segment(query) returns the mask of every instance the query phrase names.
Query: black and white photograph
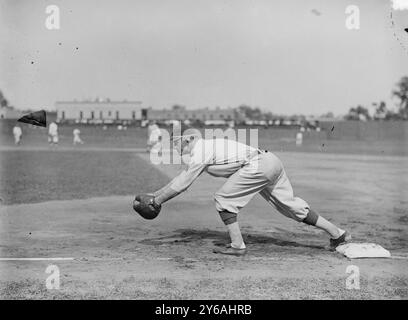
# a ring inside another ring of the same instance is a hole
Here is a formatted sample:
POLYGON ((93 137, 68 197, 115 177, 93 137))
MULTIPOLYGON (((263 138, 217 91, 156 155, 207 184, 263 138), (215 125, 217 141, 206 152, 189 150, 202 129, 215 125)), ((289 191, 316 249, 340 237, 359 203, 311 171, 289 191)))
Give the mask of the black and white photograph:
POLYGON ((117 0, 0 0, 0 300, 156 300, 149 308, 151 318, 257 315, 253 300, 407 300, 408 291, 408 0, 117 0), (201 300, 194 308, 182 304, 201 300))

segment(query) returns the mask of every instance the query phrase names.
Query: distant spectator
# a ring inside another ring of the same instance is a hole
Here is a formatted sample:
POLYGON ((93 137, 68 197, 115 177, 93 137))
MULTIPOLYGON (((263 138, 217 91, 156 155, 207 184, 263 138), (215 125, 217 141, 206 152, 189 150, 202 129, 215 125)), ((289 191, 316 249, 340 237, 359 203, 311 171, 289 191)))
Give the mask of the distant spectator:
POLYGON ((22 137, 22 129, 18 126, 16 125, 15 127, 14 125, 13 132, 15 143, 15 145, 20 145, 22 137))

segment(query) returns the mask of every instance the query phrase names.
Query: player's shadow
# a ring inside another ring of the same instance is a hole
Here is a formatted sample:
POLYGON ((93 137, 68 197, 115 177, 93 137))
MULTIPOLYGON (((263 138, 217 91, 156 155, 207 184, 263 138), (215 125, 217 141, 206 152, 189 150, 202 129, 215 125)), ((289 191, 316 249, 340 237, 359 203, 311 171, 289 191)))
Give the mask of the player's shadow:
MULTIPOLYGON (((214 246, 224 246, 230 242, 229 235, 225 232, 210 230, 179 229, 174 231, 171 235, 141 240, 140 243, 151 245, 180 244, 186 243, 202 245, 206 242, 210 241, 214 246)), ((282 247, 290 247, 316 249, 325 249, 325 247, 321 245, 302 243, 289 240, 285 240, 279 237, 262 235, 263 234, 249 234, 243 237, 246 244, 255 246, 258 245, 272 245, 282 247)))

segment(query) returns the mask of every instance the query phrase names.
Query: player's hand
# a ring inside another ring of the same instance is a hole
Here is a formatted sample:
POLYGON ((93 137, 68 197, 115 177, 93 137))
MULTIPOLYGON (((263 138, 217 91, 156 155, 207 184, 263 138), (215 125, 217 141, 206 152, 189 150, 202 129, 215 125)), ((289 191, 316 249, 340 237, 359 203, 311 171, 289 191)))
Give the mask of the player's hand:
POLYGON ((161 205, 157 204, 154 199, 154 196, 150 194, 142 194, 136 196, 134 201, 133 202, 133 206, 134 210, 140 214, 143 218, 151 220, 152 219, 156 218, 160 212, 161 208, 161 205))

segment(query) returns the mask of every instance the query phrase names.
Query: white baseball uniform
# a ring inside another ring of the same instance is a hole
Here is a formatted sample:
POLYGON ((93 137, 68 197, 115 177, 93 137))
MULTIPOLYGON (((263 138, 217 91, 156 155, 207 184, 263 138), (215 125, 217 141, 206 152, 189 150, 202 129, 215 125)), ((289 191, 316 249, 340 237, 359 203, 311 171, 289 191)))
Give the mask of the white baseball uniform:
POLYGON ((296 146, 301 146, 303 141, 303 136, 302 132, 298 132, 296 135, 296 146))
POLYGON ((159 127, 155 124, 152 124, 149 129, 150 133, 149 134, 149 142, 153 144, 157 142, 161 136, 161 131, 159 127))
POLYGON ((162 146, 161 145, 161 138, 162 134, 160 129, 157 124, 153 124, 149 126, 149 132, 148 147, 152 150, 156 152, 160 152, 162 146))
POLYGON ((216 209, 220 212, 225 210, 236 214, 252 199, 255 194, 259 193, 282 214, 297 221, 304 221, 311 207, 302 199, 294 196, 292 187, 281 162, 275 155, 270 152, 260 150, 233 140, 221 139, 198 139, 190 154, 190 159, 187 169, 172 180, 168 186, 178 192, 185 191, 204 170, 211 175, 228 178, 224 185, 214 194, 216 209))
POLYGON ((49 143, 58 143, 58 125, 54 122, 52 122, 51 124, 50 122, 48 134, 49 135, 48 140, 49 143))
POLYGON ((77 128, 76 127, 73 131, 73 144, 75 145, 79 143, 79 144, 83 144, 83 142, 81 138, 80 137, 80 130, 77 128))
POLYGON ((21 138, 22 134, 22 131, 20 127, 19 126, 15 126, 13 129, 13 133, 15 141, 15 143, 16 145, 20 143, 21 138))

